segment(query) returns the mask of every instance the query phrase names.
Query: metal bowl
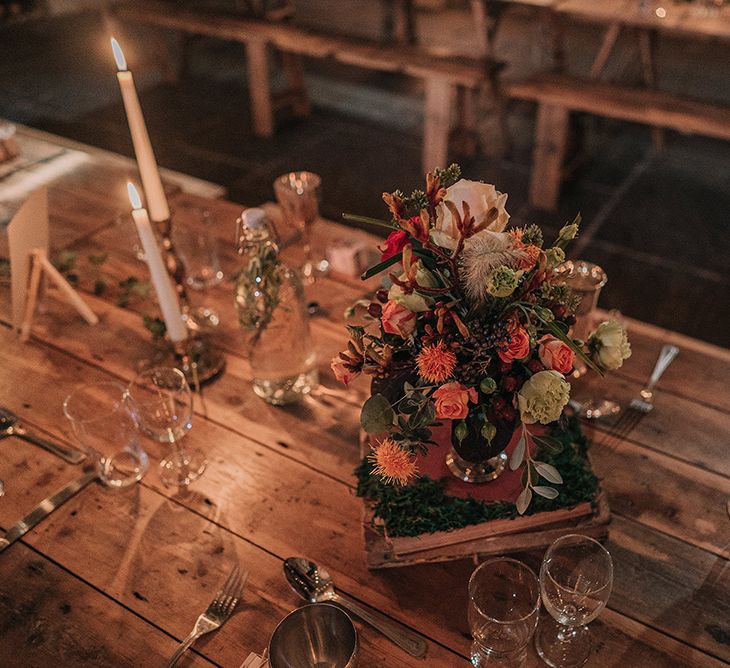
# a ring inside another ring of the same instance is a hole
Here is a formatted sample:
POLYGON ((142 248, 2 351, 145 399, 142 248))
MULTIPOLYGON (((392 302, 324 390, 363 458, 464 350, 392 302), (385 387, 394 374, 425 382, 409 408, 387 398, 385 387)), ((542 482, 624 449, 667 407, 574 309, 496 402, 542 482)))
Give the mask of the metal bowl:
POLYGON ((287 615, 276 627, 269 644, 269 660, 271 668, 354 668, 357 663, 358 640, 355 628, 349 616, 337 606, 327 603, 316 603, 303 606, 287 615))

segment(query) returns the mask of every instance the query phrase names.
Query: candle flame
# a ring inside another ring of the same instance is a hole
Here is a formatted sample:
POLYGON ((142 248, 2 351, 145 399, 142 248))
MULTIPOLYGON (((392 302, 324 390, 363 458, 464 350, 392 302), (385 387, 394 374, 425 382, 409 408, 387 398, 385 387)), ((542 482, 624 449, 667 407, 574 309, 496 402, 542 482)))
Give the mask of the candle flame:
POLYGON ((128 69, 125 57, 121 48, 117 40, 113 36, 111 39, 111 44, 114 57, 117 67, 118 71, 125 71, 128 69))
POLYGON ((130 181, 127 185, 129 199, 132 205, 133 209, 137 210, 142 208, 142 203, 140 197, 136 188, 130 181))

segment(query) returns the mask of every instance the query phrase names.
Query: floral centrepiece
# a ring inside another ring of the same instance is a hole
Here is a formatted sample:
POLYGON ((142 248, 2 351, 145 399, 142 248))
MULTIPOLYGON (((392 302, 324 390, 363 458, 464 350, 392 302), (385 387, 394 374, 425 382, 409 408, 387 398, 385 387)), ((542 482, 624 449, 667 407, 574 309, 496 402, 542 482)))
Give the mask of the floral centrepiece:
POLYGON ((366 324, 349 326, 349 347, 333 359, 332 368, 345 385, 362 372, 373 378, 371 395, 362 408, 361 427, 374 438, 370 473, 393 485, 410 485, 418 476, 416 458, 432 445, 432 427, 450 422, 452 448, 467 461, 486 460, 502 452, 516 431, 518 440, 509 460, 511 470, 522 470, 523 490, 516 503, 518 513, 525 513, 535 495, 555 499, 563 479, 557 468, 538 457, 554 448, 556 439, 544 432, 554 433, 570 397, 569 376, 578 357, 595 372, 618 368, 631 353, 624 329, 616 320, 601 324, 586 342, 573 339, 568 332, 575 321, 576 298, 554 270, 565 260, 565 247, 578 234, 579 218, 563 227, 552 245, 546 245, 538 226, 508 227, 507 196, 488 184, 461 179, 458 165, 428 174, 425 189, 406 196, 398 191, 382 195, 391 213, 391 222, 369 221, 391 228, 380 263, 364 274, 365 278, 389 269, 390 289, 381 288, 367 304, 366 324))

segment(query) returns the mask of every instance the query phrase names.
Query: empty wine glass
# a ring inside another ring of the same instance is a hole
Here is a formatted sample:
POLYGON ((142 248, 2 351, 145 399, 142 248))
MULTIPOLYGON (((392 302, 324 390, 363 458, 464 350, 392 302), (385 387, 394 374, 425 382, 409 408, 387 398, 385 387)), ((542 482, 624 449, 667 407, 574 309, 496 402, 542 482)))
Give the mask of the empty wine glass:
MULTIPOLYGON (((311 172, 302 171, 288 173, 277 178, 274 183, 274 191, 287 223, 297 228, 301 232, 304 255, 304 263, 301 269, 305 284, 312 284, 315 279, 315 266, 312 259, 311 238, 311 229, 319 216, 319 208, 321 181, 321 177, 311 172)), ((317 262, 317 269, 321 271, 326 269, 326 260, 317 262)))
POLYGON ((469 596, 468 618, 473 640, 470 654, 472 666, 489 667, 519 668, 525 665, 527 656, 527 646, 535 631, 539 615, 540 595, 538 579, 530 568, 516 560, 508 558, 495 558, 482 563, 471 575, 468 586, 469 596))
POLYGON ((66 397, 63 406, 64 414, 69 421, 79 447, 96 463, 102 483, 114 487, 124 487, 141 480, 148 467, 148 459, 139 442, 138 426, 135 416, 125 401, 125 387, 120 383, 109 381, 81 385, 66 397))
MULTIPOLYGON (((202 292, 202 300, 205 302, 208 288, 219 285, 223 278, 216 239, 213 228, 213 219, 209 210, 188 203, 184 203, 175 207, 173 212, 174 228, 173 232, 175 245, 185 268, 185 277, 187 285, 194 291, 202 292)), ((197 306, 191 306, 186 314, 193 329, 202 330, 215 328, 220 323, 218 312, 204 304, 197 306)))
POLYGON ((542 619, 536 638, 536 649, 546 663, 555 668, 571 668, 582 666, 588 659, 591 647, 590 636, 586 624, 595 619, 607 603, 611 591, 613 578, 613 566, 610 554, 597 540, 577 534, 569 534, 555 541, 545 554, 540 573, 540 585, 543 602, 551 617, 542 619))
POLYGON ((127 386, 126 397, 128 402, 137 416, 141 429, 150 436, 163 443, 170 443, 171 453, 160 461, 160 478, 165 485, 183 487, 187 486, 201 475, 208 464, 200 451, 184 449, 182 439, 192 426, 193 407, 191 390, 181 370, 175 368, 155 367, 140 374, 127 386))
MULTIPOLYGON (((556 275, 567 283, 574 295, 580 297, 580 302, 575 312, 576 320, 571 332, 572 336, 583 341, 587 341, 595 325, 595 315, 600 294, 608 279, 606 273, 599 265, 583 260, 568 260, 556 269, 556 275)), ((620 411, 620 407, 618 403, 606 397, 589 397, 577 407, 577 411, 583 418, 594 419, 614 415, 620 411)), ((588 368, 580 358, 576 358, 572 377, 577 380, 587 373, 588 368)))

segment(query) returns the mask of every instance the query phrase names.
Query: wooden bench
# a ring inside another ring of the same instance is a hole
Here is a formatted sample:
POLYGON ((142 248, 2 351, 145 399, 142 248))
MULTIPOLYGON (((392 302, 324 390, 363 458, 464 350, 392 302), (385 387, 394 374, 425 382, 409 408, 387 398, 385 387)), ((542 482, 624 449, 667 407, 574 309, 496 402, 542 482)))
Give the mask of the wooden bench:
MULTIPOLYGON (((164 2, 150 0, 140 4, 119 3, 109 9, 112 20, 119 20, 239 42, 245 45, 247 51, 249 91, 254 134, 267 137, 274 133, 274 115, 276 101, 271 92, 268 53, 272 47, 287 56, 329 59, 345 64, 378 71, 398 73, 422 79, 425 95, 422 165, 425 171, 448 163, 450 133, 455 129, 452 118, 458 91, 478 89, 482 84, 492 84, 495 72, 502 66, 488 59, 449 58, 432 55, 408 44, 383 44, 341 36, 321 34, 286 23, 275 23, 196 9, 173 8, 164 2)), ((284 99, 291 101, 301 100, 304 84, 300 71, 293 93, 284 99)), ((465 120, 460 126, 471 122, 465 120)))
POLYGON ((722 139, 730 141, 730 108, 689 99, 661 91, 633 88, 600 82, 581 80, 559 75, 546 74, 528 80, 505 83, 502 90, 510 98, 537 102, 538 108, 529 196, 530 204, 538 208, 551 210, 556 208, 562 179, 570 112, 575 111, 640 123, 659 128, 665 128, 722 139))

